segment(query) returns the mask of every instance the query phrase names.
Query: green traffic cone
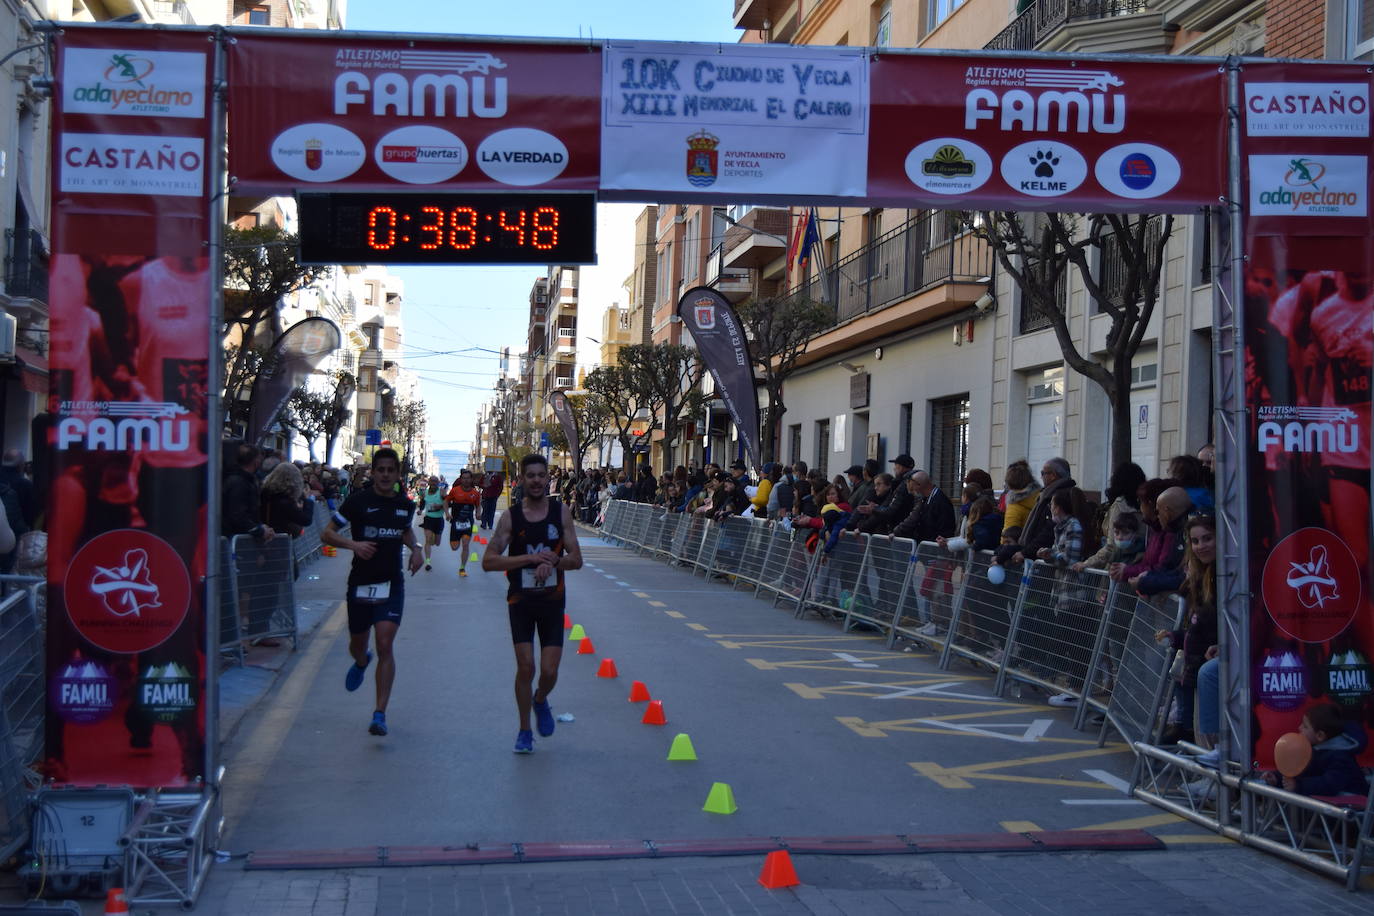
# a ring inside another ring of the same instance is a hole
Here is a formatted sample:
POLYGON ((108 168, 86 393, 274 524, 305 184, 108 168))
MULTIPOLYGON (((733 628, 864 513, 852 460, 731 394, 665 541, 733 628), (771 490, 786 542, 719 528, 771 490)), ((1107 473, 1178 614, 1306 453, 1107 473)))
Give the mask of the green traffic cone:
POLYGON ((671 761, 696 761, 698 758, 690 738, 686 733, 680 733, 673 740, 667 759, 671 761))
POLYGON ((470 553, 469 562, 479 562, 479 558, 477 553, 478 552, 474 551, 470 553))
POLYGON ((727 783, 715 782, 712 786, 705 804, 702 809, 708 813, 725 814, 732 814, 738 811, 731 788, 727 783))
POLYGON ((567 639, 574 641, 578 641, 586 638, 585 629, 579 624, 575 624, 572 628, 567 639))

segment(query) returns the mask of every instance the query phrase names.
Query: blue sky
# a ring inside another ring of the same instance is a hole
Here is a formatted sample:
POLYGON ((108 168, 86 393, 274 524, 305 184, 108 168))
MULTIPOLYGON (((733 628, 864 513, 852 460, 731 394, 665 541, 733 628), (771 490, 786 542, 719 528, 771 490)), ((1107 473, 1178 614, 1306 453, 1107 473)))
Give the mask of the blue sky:
MULTIPOLYGON (((391 270, 405 281, 405 364, 420 375, 429 409, 429 426, 435 449, 469 449, 479 408, 490 393, 497 370, 497 350, 506 345, 520 350, 525 333, 531 282, 544 272, 537 268, 434 268, 398 267, 391 270)), ((527 0, 519 3, 461 0, 348 0, 345 28, 363 31, 570 38, 578 37, 737 42, 740 33, 732 27, 733 0, 705 0, 688 6, 643 0, 527 0)), ((581 362, 596 362, 596 346, 584 338, 598 336, 602 313, 632 268, 632 224, 639 205, 603 205, 599 212, 598 267, 584 269, 579 321, 581 362)))

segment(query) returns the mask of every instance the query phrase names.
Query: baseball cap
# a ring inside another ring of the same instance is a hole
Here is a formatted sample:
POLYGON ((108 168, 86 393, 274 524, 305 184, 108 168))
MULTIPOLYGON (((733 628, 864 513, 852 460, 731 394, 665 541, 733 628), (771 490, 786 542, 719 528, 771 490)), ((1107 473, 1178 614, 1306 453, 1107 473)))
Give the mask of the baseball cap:
POLYGON ((766 462, 762 467, 762 473, 766 475, 770 474, 774 471, 779 469, 779 466, 773 462, 766 462))
POLYGON ((908 468, 914 468, 914 460, 910 455, 902 454, 893 458, 890 462, 908 468))
POLYGON ((730 466, 731 469, 742 470, 747 470, 747 466, 742 459, 736 459, 730 466))
POLYGON ((864 470, 862 465, 857 465, 857 464, 849 467, 845 472, 847 475, 858 476, 862 476, 864 470))

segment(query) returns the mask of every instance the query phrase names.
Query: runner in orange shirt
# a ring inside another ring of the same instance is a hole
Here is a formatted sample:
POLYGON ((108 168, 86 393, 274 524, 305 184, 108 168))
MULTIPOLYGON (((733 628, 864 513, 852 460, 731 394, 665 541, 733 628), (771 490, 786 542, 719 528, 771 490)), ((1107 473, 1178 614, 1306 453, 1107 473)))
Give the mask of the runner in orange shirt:
POLYGON ((458 483, 450 489, 446 499, 448 506, 450 522, 450 544, 452 549, 460 551, 459 577, 467 577, 466 565, 470 556, 469 547, 481 500, 481 491, 474 487, 470 471, 463 469, 460 474, 458 483))

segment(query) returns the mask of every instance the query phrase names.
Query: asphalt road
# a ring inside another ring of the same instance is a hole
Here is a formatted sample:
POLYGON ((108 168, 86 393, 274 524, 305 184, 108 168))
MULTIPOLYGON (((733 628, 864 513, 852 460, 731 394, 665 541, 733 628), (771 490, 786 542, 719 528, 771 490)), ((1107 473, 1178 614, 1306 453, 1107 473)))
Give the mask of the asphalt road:
MULTIPOLYGON (((589 635, 597 652, 579 656, 569 642, 553 707, 576 716, 524 758, 510 752, 517 727, 511 689, 513 670, 502 579, 471 564, 468 579, 456 577, 456 556, 442 550, 435 568, 408 581, 405 618, 397 640, 398 674, 385 739, 368 735, 372 680, 356 693, 345 693, 346 635, 342 609, 328 619, 257 720, 247 725, 225 751, 228 833, 221 846, 242 852, 398 845, 666 840, 712 837, 978 833, 1118 824, 1191 834, 1191 828, 1121 794, 1131 758, 1118 743, 1099 750, 1095 734, 1073 732, 1070 713, 1024 699, 995 697, 989 673, 959 665, 941 672, 930 653, 886 650, 881 639, 815 619, 799 621, 749 594, 604 544, 582 533, 586 569, 568 575, 568 613, 589 635), (641 680, 665 707, 667 726, 640 724, 644 705, 627 702, 631 680, 641 680), (730 784, 739 810, 730 816, 702 812, 710 787, 716 781, 730 784), (676 733, 690 734, 699 761, 670 763, 665 757, 676 733), (595 676, 602 658, 614 658, 619 679, 595 676)), ((311 568, 341 593, 347 554, 311 568)))

